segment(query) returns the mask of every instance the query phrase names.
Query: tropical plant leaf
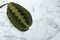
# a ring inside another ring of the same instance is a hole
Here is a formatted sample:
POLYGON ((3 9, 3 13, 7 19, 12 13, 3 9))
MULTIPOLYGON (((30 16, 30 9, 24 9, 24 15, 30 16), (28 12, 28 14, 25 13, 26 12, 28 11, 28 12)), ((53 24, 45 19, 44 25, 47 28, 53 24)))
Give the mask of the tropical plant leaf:
POLYGON ((7 11, 7 15, 10 21, 15 27, 16 28, 21 31, 27 31, 32 24, 32 17, 29 11, 20 5, 16 3, 12 2, 10 2, 9 4, 8 2, 7 11))

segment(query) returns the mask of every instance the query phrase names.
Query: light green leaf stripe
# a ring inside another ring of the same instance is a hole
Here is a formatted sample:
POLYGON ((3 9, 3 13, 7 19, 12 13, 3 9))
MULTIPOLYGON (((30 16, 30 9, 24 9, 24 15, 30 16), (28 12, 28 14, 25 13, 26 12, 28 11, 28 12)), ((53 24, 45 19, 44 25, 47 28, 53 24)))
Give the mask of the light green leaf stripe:
POLYGON ((8 7, 12 10, 13 14, 14 12, 15 14, 18 18, 18 19, 21 20, 21 24, 22 22, 25 26, 29 27, 28 26, 26 22, 24 18, 23 20, 23 17, 20 12, 19 12, 17 8, 15 8, 12 4, 8 4, 8 7))

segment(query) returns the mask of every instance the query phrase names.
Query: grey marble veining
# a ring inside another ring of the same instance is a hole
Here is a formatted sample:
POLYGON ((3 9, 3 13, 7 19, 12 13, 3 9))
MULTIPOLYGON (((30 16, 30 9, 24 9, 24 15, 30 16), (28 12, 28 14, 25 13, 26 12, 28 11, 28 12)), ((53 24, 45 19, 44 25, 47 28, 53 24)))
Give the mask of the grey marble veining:
POLYGON ((7 17, 6 13, 7 7, 7 5, 2 8, 0 8, 0 40, 60 40, 59 36, 60 38, 60 0, 22 0, 16 1, 18 0, 8 0, 10 1, 6 0, 1 0, 0 6, 1 5, 5 3, 11 2, 15 2, 21 5, 27 9, 29 11, 30 11, 31 14, 33 19, 33 23, 29 30, 25 32, 22 32, 18 30, 12 25, 7 17))

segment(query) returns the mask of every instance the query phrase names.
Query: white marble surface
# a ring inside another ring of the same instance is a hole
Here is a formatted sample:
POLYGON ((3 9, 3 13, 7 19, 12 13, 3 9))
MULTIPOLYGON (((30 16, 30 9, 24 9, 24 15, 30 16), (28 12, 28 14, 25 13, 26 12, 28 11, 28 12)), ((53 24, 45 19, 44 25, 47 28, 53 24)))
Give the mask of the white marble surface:
POLYGON ((6 13, 7 9, 7 5, 2 8, 0 8, 0 40, 60 40, 60 0, 0 0, 0 5, 4 4, 5 3, 11 2, 15 2, 21 5, 27 9, 31 14, 33 19, 33 23, 29 30, 25 32, 24 33, 18 30, 12 25, 7 17, 6 13))

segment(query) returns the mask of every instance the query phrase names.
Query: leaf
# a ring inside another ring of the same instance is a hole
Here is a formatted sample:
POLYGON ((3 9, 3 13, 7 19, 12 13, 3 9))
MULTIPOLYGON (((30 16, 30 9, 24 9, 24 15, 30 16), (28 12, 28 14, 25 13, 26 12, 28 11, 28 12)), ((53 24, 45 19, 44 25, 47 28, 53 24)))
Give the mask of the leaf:
POLYGON ((7 11, 7 15, 10 21, 15 27, 16 28, 21 31, 27 31, 32 24, 32 17, 29 11, 26 10, 28 9, 26 9, 20 5, 16 3, 12 2, 10 2, 9 4, 8 2, 7 11))

